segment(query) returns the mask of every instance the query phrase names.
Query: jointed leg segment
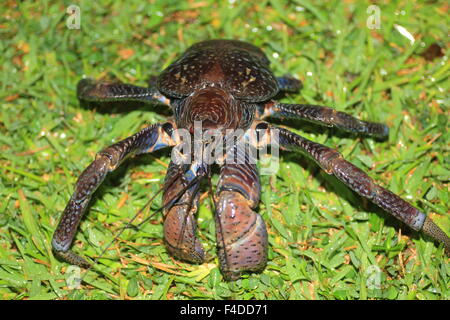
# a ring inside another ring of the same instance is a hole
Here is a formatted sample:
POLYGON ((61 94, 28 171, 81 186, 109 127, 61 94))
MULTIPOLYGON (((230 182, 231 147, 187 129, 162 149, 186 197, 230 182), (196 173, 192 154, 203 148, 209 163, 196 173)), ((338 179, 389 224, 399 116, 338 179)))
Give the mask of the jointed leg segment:
POLYGON ((195 214, 196 214, 200 195, 199 192, 200 183, 196 182, 191 186, 189 186, 191 182, 184 173, 185 171, 182 165, 176 165, 171 162, 166 175, 163 199, 164 206, 170 204, 164 211, 164 240, 167 250, 176 258, 194 263, 202 263, 204 259, 204 251, 200 241, 196 234, 197 226, 195 214), (186 188, 189 188, 184 192, 182 191, 186 188))
POLYGON ((247 162, 240 164, 224 164, 221 169, 217 193, 216 213, 215 217, 216 221, 218 255, 221 269, 224 276, 227 281, 238 279, 243 271, 261 271, 265 267, 267 260, 267 251, 268 241, 267 234, 264 222, 261 216, 253 211, 259 203, 260 197, 260 186, 258 174, 255 165, 247 162))
POLYGON ((289 150, 302 152, 313 158, 328 174, 332 174, 360 195, 368 199, 416 231, 421 231, 430 236, 434 239, 444 244, 447 254, 450 254, 450 238, 423 213, 401 198, 393 193, 377 184, 363 171, 344 159, 340 153, 323 145, 311 141, 282 128, 271 127, 270 130, 278 130, 279 143, 280 147, 289 150))
POLYGON ((301 89, 302 85, 301 81, 293 77, 289 76, 285 76, 281 77, 277 77, 277 79, 278 85, 281 91, 285 92, 289 92, 293 93, 297 92, 301 89))
POLYGON ((92 102, 112 102, 116 101, 129 102, 133 101, 140 102, 147 104, 162 103, 169 106, 171 101, 162 95, 154 88, 141 87, 129 84, 114 82, 102 82, 87 78, 88 79, 83 79, 78 83, 77 90, 77 97, 81 100, 92 102))
POLYGON ((63 259, 69 262, 86 268, 89 264, 82 258, 70 251, 70 247, 75 236, 78 226, 92 196, 94 192, 106 177, 107 173, 116 169, 127 156, 150 152, 168 146, 174 145, 175 143, 167 132, 174 125, 168 123, 149 126, 136 134, 117 143, 109 147, 98 153, 96 158, 83 172, 76 183, 75 190, 63 213, 62 217, 59 223, 52 240, 52 245, 56 254, 63 259))
POLYGON ((372 136, 380 138, 385 138, 389 135, 389 130, 387 126, 383 124, 364 121, 357 119, 350 115, 328 107, 323 106, 300 104, 287 104, 275 102, 266 103, 262 116, 262 118, 270 116, 275 117, 297 118, 312 122, 329 127, 335 127, 345 131, 372 136))

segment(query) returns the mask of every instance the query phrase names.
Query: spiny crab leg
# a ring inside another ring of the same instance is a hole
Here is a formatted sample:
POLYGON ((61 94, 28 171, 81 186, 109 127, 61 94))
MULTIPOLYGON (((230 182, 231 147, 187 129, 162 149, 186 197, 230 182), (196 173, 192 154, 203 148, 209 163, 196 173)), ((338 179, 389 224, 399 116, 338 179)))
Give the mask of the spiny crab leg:
POLYGON ((171 134, 173 132, 174 124, 170 122, 152 125, 125 139, 108 147, 97 154, 96 158, 83 172, 78 179, 75 188, 75 190, 66 207, 52 239, 52 246, 56 255, 68 262, 83 267, 88 267, 89 263, 83 258, 78 256, 70 250, 71 245, 75 236, 78 226, 92 196, 92 195, 105 178, 107 174, 117 168, 123 161, 128 156, 152 152, 159 149, 177 144, 179 142, 172 139, 171 134))
POLYGON ((77 86, 77 93, 78 99, 90 102, 115 102, 113 101, 129 102, 133 101, 148 104, 153 104, 157 102, 170 106, 170 100, 158 92, 158 90, 154 88, 148 88, 117 82, 108 82, 98 81, 88 78, 80 80, 77 86))
MULTIPOLYGON (((450 256, 450 239, 446 233, 442 230, 429 218, 422 212, 395 194, 377 184, 363 171, 351 163, 345 160, 339 152, 323 145, 311 141, 285 129, 260 123, 258 126, 267 128, 266 135, 276 130, 277 134, 271 136, 279 137, 277 142, 282 149, 300 152, 309 156, 328 174, 333 175, 358 194, 368 199, 416 231, 420 231, 437 241, 444 244, 446 254, 450 256)), ((263 140, 268 141, 265 137, 263 140)))
POLYGON ((293 118, 305 120, 329 127, 335 127, 344 131, 355 133, 362 134, 379 138, 384 138, 388 137, 389 131, 388 127, 384 124, 371 122, 360 120, 346 113, 338 111, 330 107, 304 104, 285 104, 274 101, 265 104, 260 116, 261 119, 268 117, 293 118))

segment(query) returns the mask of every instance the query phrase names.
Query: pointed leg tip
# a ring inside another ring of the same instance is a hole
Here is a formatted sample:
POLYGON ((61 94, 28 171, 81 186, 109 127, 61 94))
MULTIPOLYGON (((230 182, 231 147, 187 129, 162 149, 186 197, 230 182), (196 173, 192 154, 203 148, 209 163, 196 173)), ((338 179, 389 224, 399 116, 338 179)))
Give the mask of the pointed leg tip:
POLYGON ((445 248, 445 252, 447 256, 450 256, 450 239, 448 235, 438 226, 433 222, 430 218, 426 217, 424 223, 422 227, 422 232, 438 242, 443 243, 445 248))
POLYGON ((71 251, 63 251, 53 250, 56 256, 62 260, 71 264, 87 269, 91 267, 91 264, 89 263, 83 258, 77 255, 71 251))
POLYGON ((84 78, 80 80, 77 85, 77 98, 80 100, 84 100, 89 91, 91 91, 93 88, 95 84, 95 80, 91 78, 84 78))
POLYGON ((388 126, 384 124, 381 124, 381 131, 379 135, 378 134, 378 139, 383 140, 385 140, 389 138, 389 134, 390 130, 388 126))

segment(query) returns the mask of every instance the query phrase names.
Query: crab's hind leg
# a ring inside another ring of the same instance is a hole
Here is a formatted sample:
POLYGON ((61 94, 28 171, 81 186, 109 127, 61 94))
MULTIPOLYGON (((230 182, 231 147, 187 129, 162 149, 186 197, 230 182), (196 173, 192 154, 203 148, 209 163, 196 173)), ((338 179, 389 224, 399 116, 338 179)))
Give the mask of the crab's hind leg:
POLYGON ((311 141, 282 128, 275 128, 273 127, 269 130, 278 130, 279 146, 288 150, 299 151, 313 158, 328 174, 332 174, 354 191, 363 197, 368 199, 416 231, 421 231, 435 240, 444 244, 447 255, 450 255, 450 239, 445 232, 438 227, 435 223, 422 212, 395 194, 377 184, 363 171, 344 159, 340 153, 326 146, 311 141))
POLYGON ((365 121, 360 120, 346 113, 338 111, 330 107, 304 104, 287 104, 271 101, 265 105, 263 110, 261 113, 261 118, 269 117, 286 118, 296 118, 312 122, 329 127, 335 127, 344 131, 371 136, 382 139, 388 137, 389 132, 389 128, 384 124, 365 121))
POLYGON ((204 250, 196 234, 197 225, 195 219, 195 215, 198 209, 199 195, 199 187, 200 183, 189 179, 189 175, 185 174, 185 169, 183 165, 176 165, 171 161, 165 179, 163 201, 165 207, 164 214, 164 239, 168 252, 179 259, 188 261, 194 263, 202 263, 204 259, 204 250), (191 182, 195 182, 191 186, 191 182))
POLYGON ((296 93, 299 92, 302 87, 302 82, 299 80, 291 76, 287 75, 285 76, 276 78, 277 80, 280 91, 292 93, 296 93))
POLYGON ((151 152, 158 149, 177 144, 172 139, 170 134, 173 130, 173 124, 167 121, 166 123, 153 125, 142 130, 136 134, 108 147, 97 154, 96 158, 81 174, 76 183, 75 190, 66 207, 52 239, 52 246, 56 255, 68 262, 85 268, 89 265, 85 260, 69 250, 82 217, 94 192, 106 177, 107 173, 116 169, 127 156, 151 152))
POLYGON ((90 102, 138 102, 146 104, 150 104, 161 103, 170 106, 170 100, 160 93, 158 91, 155 87, 151 87, 147 88, 118 82, 106 82, 98 81, 88 78, 79 81, 77 88, 77 96, 79 100, 90 102))
POLYGON ((266 228, 262 217, 254 211, 260 200, 260 184, 256 165, 249 163, 247 156, 243 164, 225 164, 221 166, 219 182, 217 188, 217 198, 215 218, 219 263, 225 280, 229 281, 238 279, 242 273, 247 271, 256 272, 263 270, 267 261, 267 251, 268 241, 266 228))

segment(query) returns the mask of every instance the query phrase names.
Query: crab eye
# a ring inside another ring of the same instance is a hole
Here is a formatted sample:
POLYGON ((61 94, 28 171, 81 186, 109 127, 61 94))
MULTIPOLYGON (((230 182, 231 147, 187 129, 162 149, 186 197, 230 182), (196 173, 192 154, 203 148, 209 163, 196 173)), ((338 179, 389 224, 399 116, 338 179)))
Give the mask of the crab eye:
POLYGON ((173 130, 173 125, 169 123, 164 123, 162 126, 162 128, 167 135, 172 136, 173 130))
POLYGON ((262 130, 267 130, 268 128, 268 123, 264 122, 260 122, 262 123, 258 123, 255 128, 257 131, 262 130))

